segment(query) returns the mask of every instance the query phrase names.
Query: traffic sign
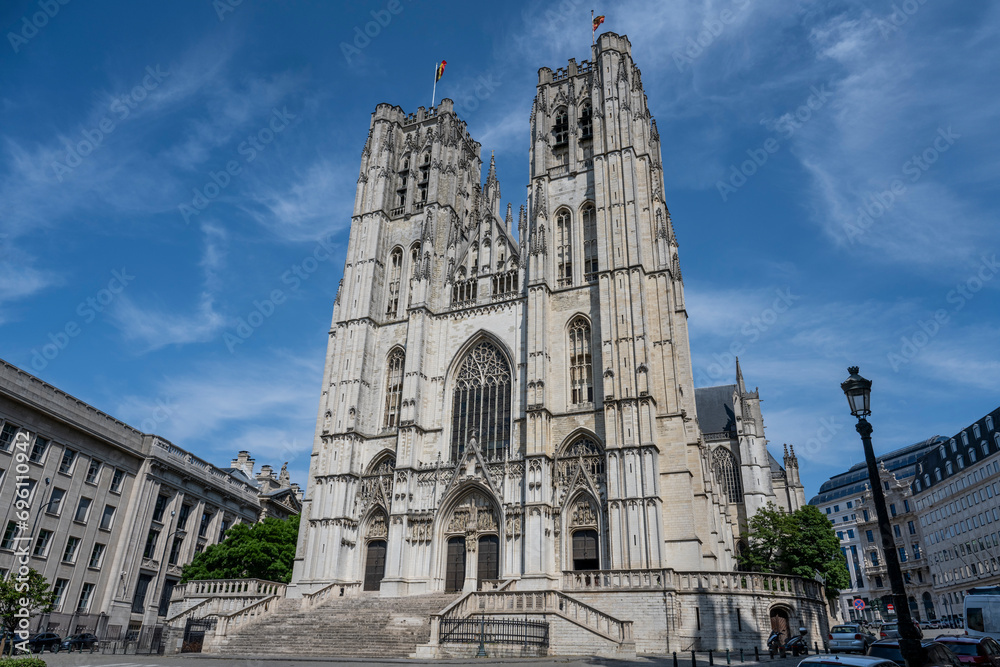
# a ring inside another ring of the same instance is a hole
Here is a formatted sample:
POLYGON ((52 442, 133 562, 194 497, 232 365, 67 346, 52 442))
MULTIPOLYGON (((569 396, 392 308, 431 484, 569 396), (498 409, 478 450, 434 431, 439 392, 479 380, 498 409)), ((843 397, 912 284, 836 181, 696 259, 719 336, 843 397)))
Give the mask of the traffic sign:
POLYGON ((861 599, 856 599, 854 602, 854 607, 858 610, 862 610, 865 608, 865 604, 863 600, 861 599))
POLYGON ((887 605, 887 611, 891 612, 894 611, 894 605, 890 603, 888 604, 887 605))

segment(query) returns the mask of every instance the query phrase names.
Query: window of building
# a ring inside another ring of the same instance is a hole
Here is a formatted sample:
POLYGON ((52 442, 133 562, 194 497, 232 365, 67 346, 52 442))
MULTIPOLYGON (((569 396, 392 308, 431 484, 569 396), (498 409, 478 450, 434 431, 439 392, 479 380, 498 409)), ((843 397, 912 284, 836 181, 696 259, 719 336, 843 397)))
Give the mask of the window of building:
POLYGON ((877 551, 873 551, 870 553, 870 557, 872 565, 873 566, 877 567, 879 564, 879 560, 877 551))
POLYGON ((584 280, 589 283, 593 283, 597 281, 598 273, 598 253, 596 213, 593 205, 587 204, 582 211, 582 218, 584 237, 584 280))
POLYGON ((965 465, 964 458, 961 454, 956 457, 956 461, 959 469, 964 469, 965 465))
POLYGON ((226 532, 227 532, 229 525, 229 521, 223 520, 220 524, 220 530, 218 540, 220 542, 224 541, 226 532))
POLYGON ((591 345, 591 330, 589 322, 584 317, 576 317, 569 326, 569 336, 571 403, 575 405, 593 403, 593 387, 591 345))
POLYGON ((0 547, 0 549, 7 550, 12 550, 14 545, 15 540, 18 535, 18 527, 16 521, 8 521, 0 547))
POLYGON ((970 448, 967 453, 968 455, 970 464, 975 463, 976 461, 976 455, 975 450, 974 448, 970 448))
POLYGON ((147 540, 146 540, 143 552, 143 557, 149 559, 154 558, 156 545, 160 531, 152 528, 147 535, 147 540))
POLYGON ((99 480, 99 475, 101 468, 102 462, 91 459, 86 477, 86 482, 90 484, 97 484, 99 480))
POLYGON ((181 549, 183 545, 183 537, 174 537, 168 560, 169 565, 176 565, 178 561, 181 549))
POLYGON ((103 512, 100 524, 100 528, 103 530, 111 530, 116 508, 110 505, 106 505, 103 512))
POLYGON ((395 348, 388 357, 387 370, 386 401, 385 406, 384 428, 390 429, 398 426, 402 387, 405 356, 401 349, 395 348))
POLYGON ((912 534, 916 534, 916 532, 915 525, 913 521, 908 521, 908 526, 909 534, 914 535, 912 534))
POLYGON ((743 503, 743 495, 739 467, 733 454, 726 447, 717 447, 713 453, 712 458, 715 478, 721 492, 728 502, 735 503, 743 503))
POLYGON ((849 509, 853 508, 853 502, 851 501, 847 501, 847 508, 849 509))
POLYGON ((89 609, 93 592, 95 588, 95 584, 91 583, 84 583, 82 587, 77 609, 77 613, 87 613, 89 609))
POLYGON ((61 504, 66 492, 62 489, 57 488, 53 488, 52 492, 51 492, 49 501, 46 506, 45 511, 50 514, 59 515, 61 508, 61 504))
POLYGON ((584 140, 592 139, 593 135, 593 119, 592 108, 590 104, 585 103, 581 108, 580 119, 581 139, 584 140))
POLYGON ((40 436, 36 436, 32 449, 29 456, 29 462, 39 463, 42 459, 49 443, 49 440, 40 436))
POLYGON ((117 469, 114 472, 112 480, 110 486, 110 491, 113 493, 120 493, 122 484, 125 474, 123 470, 117 469))
POLYGON ((397 247, 392 250, 389 260, 388 271, 386 317, 396 318, 398 309, 402 263, 402 249, 397 247))
POLYGON ((895 504, 894 503, 890 503, 889 510, 890 508, 890 516, 895 517, 897 513, 895 504))
POLYGON ((78 506, 74 518, 75 522, 85 523, 88 517, 92 499, 83 497, 81 497, 78 502, 78 506))
POLYGON ((951 461, 946 461, 945 466, 946 474, 950 476, 951 475, 953 474, 954 470, 953 465, 951 461))
POLYGON ((132 613, 144 613, 145 601, 150 583, 152 582, 153 576, 149 574, 140 574, 137 583, 132 602, 132 613))
POLYGON ((62 559, 63 562, 71 563, 75 562, 77 552, 81 539, 76 537, 70 537, 68 538, 62 559))
POLYGON ((898 524, 893 524, 893 532, 896 538, 901 537, 901 530, 898 524))
POLYGON ((169 501, 169 496, 160 494, 157 498, 154 509, 152 520, 156 522, 162 522, 166 507, 169 501))
POLYGON ((920 547, 919 543, 913 543, 911 545, 914 558, 916 560, 921 558, 920 551, 920 547))
POLYGON ((53 600, 54 610, 56 611, 60 610, 65 592, 69 582, 69 579, 56 579, 52 592, 53 592, 53 600))
POLYGON ((940 468, 935 468, 934 474, 936 482, 937 481, 938 482, 942 481, 942 474, 940 468))
POLYGON ((904 499, 904 510, 905 512, 909 512, 911 511, 910 504, 908 499, 904 499))
POLYGON ((869 514, 868 510, 863 510, 863 519, 865 522, 869 521, 869 514))
POLYGON ((901 563, 905 563, 907 560, 907 553, 904 546, 903 548, 902 546, 898 548, 899 555, 899 559, 901 563))
POLYGON ((554 128, 553 132, 554 136, 554 146, 559 147, 568 143, 568 130, 569 128, 568 115, 566 107, 561 107, 555 111, 554 128))
POLYGON ((838 540, 843 540, 844 538, 843 532, 841 531, 837 531, 836 535, 837 535, 838 540))
POLYGON ((510 440, 511 387, 512 383, 510 366, 504 354, 490 342, 482 341, 470 350, 458 371, 455 386, 452 405, 451 460, 456 461, 462 454, 470 438, 476 437, 480 450, 487 459, 502 459, 507 452, 510 440))
POLYGON ((9 451, 12 444, 19 429, 19 427, 10 422, 5 422, 2 429, 0 429, 0 451, 9 451))
POLYGON ((68 448, 64 450, 59 469, 59 473, 67 474, 71 473, 76 456, 76 452, 68 448))
POLYGON ((200 538, 206 535, 208 527, 211 521, 213 515, 210 511, 205 511, 202 516, 200 525, 198 533, 200 538))
POLYGON ((967 446, 969 443, 968 435, 964 430, 961 434, 961 438, 963 445, 967 446))
POLYGON ((993 421, 992 416, 987 416, 985 420, 986 427, 989 432, 992 432, 994 429, 994 425, 993 421))
POLYGON ((827 514, 831 514, 831 509, 830 507, 826 507, 826 512, 827 514))
POLYGON ((191 505, 184 504, 181 508, 179 513, 177 525, 177 530, 181 531, 186 529, 186 523, 190 514, 191 510, 191 505))
POLYGON ((957 444, 954 438, 950 439, 949 444, 952 453, 958 452, 957 451, 957 444))
POLYGON ((106 549, 106 545, 102 544, 95 544, 93 548, 89 563, 89 567, 96 568, 100 567, 106 549))
POLYGON ((868 542, 870 543, 874 543, 874 537, 873 530, 866 530, 866 537, 868 542))
POLYGON ((875 584, 876 588, 882 588, 883 586, 882 578, 880 576, 876 576, 875 579, 875 584))
POLYGON ((557 285, 561 287, 572 285, 572 234, 571 217, 569 211, 562 208, 556 215, 556 244, 557 272, 557 285))
POLYGON ((52 531, 46 530, 40 530, 34 546, 33 555, 37 557, 43 557, 47 556, 49 546, 53 533, 52 531))
POLYGON ((834 505, 834 509, 833 507, 834 512, 839 512, 840 510, 839 505, 834 505))
POLYGON ((848 539, 854 539, 855 535, 853 529, 848 529, 847 532, 848 539))

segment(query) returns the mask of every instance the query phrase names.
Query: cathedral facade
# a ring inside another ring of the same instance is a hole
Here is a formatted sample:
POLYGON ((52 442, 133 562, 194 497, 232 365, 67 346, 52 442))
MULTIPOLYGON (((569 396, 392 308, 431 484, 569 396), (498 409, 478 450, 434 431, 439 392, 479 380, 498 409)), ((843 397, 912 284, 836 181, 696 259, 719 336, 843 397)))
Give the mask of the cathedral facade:
POLYGON ((480 148, 446 98, 438 107, 409 114, 390 104, 377 105, 363 150, 344 274, 334 305, 309 483, 290 595, 307 595, 333 582, 353 583, 386 596, 475 590, 513 579, 518 590, 561 590, 569 572, 663 570, 733 573, 745 519, 769 501, 792 510, 804 503, 793 455, 782 469, 767 452, 757 393, 748 392, 736 368, 736 384, 695 391, 678 245, 664 195, 661 144, 626 37, 605 32, 594 47, 592 60, 558 69, 541 68, 531 117, 530 178, 525 206, 504 209, 493 158, 483 185, 480 148))

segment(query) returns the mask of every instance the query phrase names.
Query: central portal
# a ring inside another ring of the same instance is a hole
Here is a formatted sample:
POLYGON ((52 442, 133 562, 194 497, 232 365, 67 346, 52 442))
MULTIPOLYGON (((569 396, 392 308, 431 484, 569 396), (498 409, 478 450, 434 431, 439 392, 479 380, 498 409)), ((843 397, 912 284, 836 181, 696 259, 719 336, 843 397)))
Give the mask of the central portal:
POLYGON ((458 592, 462 590, 464 586, 465 577, 466 553, 466 543, 464 537, 459 536, 449 538, 448 543, 446 566, 445 588, 446 592, 458 592))

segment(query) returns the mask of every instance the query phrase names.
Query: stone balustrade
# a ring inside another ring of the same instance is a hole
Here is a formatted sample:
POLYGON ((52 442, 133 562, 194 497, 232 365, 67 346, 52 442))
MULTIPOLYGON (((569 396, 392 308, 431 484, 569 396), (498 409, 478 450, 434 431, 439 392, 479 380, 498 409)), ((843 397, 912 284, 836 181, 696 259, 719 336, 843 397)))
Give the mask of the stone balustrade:
POLYGON ((670 590, 680 592, 724 592, 763 595, 783 595, 804 597, 816 601, 824 601, 822 586, 819 582, 794 576, 760 573, 734 572, 686 572, 669 569, 649 569, 645 570, 620 570, 564 571, 562 589, 568 592, 578 591, 595 592, 606 590, 670 590))
POLYGON ((316 607, 332 599, 340 597, 355 597, 361 594, 362 588, 361 583, 357 582, 352 582, 344 583, 334 582, 312 593, 309 593, 302 596, 302 609, 310 609, 316 607))

